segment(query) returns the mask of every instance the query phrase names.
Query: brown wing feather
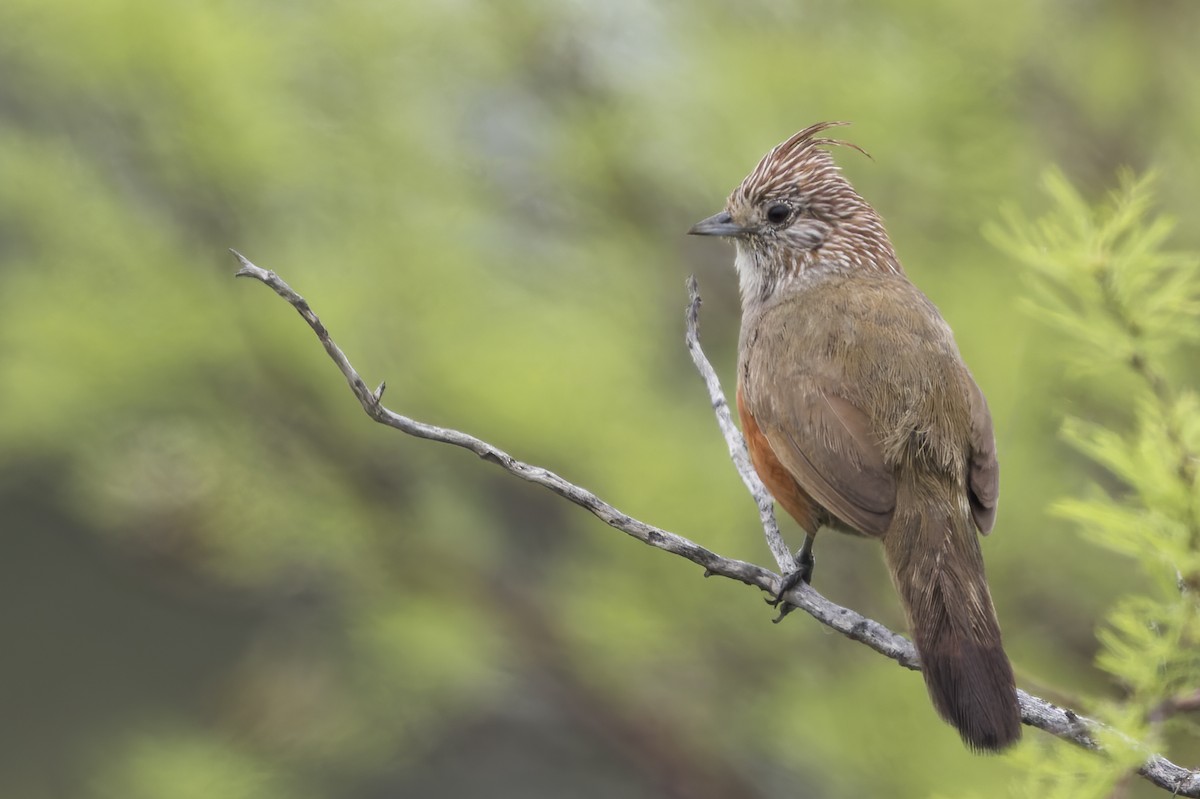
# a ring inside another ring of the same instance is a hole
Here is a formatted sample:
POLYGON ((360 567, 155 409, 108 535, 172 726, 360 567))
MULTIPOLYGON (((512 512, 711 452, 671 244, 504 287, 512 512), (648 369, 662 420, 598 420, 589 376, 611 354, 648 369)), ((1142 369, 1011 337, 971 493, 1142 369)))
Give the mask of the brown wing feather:
POLYGON ((976 527, 984 535, 990 532, 995 522, 999 490, 999 471, 991 415, 985 398, 973 379, 968 376, 971 419, 971 446, 969 468, 969 496, 972 514, 976 527))
POLYGON ((737 406, 744 436, 755 470, 776 501, 788 512, 807 533, 816 534, 820 523, 820 509, 814 500, 804 490, 796 480, 791 471, 778 460, 770 443, 746 407, 739 387, 737 394, 737 406))
POLYGON ((810 392, 792 395, 782 413, 755 414, 755 418, 776 456, 805 491, 834 516, 865 535, 882 536, 889 526, 896 499, 895 480, 870 432, 869 420, 863 412, 843 398, 831 393, 810 392))

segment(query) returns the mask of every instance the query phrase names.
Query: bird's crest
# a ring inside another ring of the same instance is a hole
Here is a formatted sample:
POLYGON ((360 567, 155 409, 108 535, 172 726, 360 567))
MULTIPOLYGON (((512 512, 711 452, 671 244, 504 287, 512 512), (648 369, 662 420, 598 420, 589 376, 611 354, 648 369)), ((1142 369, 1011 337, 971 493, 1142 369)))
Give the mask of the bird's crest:
POLYGON ((850 148, 871 157, 864 149, 853 143, 837 139, 818 136, 822 131, 850 124, 842 121, 829 121, 814 124, 796 133, 769 151, 735 191, 744 201, 753 202, 762 198, 786 194, 798 183, 818 181, 823 177, 837 175, 838 169, 832 158, 824 148, 831 146, 842 146, 850 148))

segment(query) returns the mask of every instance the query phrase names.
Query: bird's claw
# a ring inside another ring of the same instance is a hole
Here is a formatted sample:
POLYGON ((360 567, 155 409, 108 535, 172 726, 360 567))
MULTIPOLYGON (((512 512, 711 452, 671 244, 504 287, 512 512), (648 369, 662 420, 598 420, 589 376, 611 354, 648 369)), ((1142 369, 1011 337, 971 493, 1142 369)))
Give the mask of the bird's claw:
POLYGON ((780 587, 773 598, 765 600, 767 604, 773 607, 779 607, 779 614, 772 622, 777 624, 793 610, 795 606, 784 601, 784 595, 800 584, 810 584, 815 566, 815 561, 810 540, 806 540, 805 544, 797 554, 797 569, 783 576, 780 583, 780 587))

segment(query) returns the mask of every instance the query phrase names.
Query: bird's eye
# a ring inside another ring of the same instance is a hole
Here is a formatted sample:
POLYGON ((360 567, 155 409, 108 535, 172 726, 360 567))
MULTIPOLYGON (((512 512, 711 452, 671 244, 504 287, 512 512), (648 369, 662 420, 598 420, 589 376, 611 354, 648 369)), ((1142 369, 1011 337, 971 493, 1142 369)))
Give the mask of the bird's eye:
POLYGON ((767 211, 767 220, 773 224, 780 224, 786 221, 789 217, 791 213, 791 208, 785 204, 780 203, 771 206, 767 211))

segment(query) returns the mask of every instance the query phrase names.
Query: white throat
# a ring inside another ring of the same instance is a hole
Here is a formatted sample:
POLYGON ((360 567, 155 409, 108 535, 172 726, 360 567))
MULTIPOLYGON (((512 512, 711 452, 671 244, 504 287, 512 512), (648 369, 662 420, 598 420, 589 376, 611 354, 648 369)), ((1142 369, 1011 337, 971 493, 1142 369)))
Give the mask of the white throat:
POLYGON ((756 264, 753 252, 740 241, 735 241, 736 250, 735 265, 739 280, 739 289, 744 309, 749 303, 759 301, 762 295, 764 287, 763 274, 756 264))

